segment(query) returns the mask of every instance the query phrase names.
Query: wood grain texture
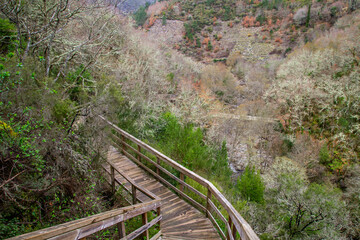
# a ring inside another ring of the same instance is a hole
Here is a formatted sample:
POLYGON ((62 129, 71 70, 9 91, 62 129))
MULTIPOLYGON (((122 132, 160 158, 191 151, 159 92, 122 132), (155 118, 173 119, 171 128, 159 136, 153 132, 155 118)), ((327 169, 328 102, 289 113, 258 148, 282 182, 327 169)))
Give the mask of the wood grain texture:
MULTIPOLYGON (((129 177, 134 177, 138 180, 133 179, 131 180, 142 188, 151 192, 161 199, 162 203, 161 209, 162 219, 162 226, 161 230, 162 234, 162 239, 166 239, 166 237, 173 239, 221 239, 210 220, 198 210, 180 198, 165 186, 157 181, 144 170, 140 169, 133 161, 138 161, 137 158, 130 160, 114 148, 111 148, 108 154, 108 158, 111 161, 113 166, 117 166, 120 172, 124 173, 129 177)), ((136 198, 140 199, 145 198, 144 194, 139 191, 136 198)), ((115 178, 119 178, 121 177, 117 170, 115 173, 115 178)), ((181 193, 181 190, 176 189, 181 193)))

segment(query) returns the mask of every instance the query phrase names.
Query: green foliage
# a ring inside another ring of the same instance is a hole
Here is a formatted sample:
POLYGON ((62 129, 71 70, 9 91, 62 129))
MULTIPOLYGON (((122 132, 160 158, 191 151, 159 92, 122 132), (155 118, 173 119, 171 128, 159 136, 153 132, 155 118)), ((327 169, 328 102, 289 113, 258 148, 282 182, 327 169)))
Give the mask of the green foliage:
MULTIPOLYGON (((104 206, 98 197, 97 184, 98 178, 94 170, 99 166, 99 152, 93 141, 88 135, 94 134, 93 129, 79 124, 74 128, 72 123, 75 119, 74 108, 79 102, 83 103, 92 97, 92 91, 83 91, 84 98, 76 98, 77 102, 72 101, 69 96, 78 96, 73 88, 79 86, 94 86, 83 82, 84 78, 90 79, 91 74, 82 68, 76 70, 65 79, 59 79, 58 84, 51 84, 49 80, 44 77, 44 71, 41 65, 41 57, 29 57, 29 60, 23 63, 11 52, 0 59, 0 163, 2 167, 0 171, 2 188, 0 190, 0 210, 1 214, 0 229, 1 238, 5 238, 83 217, 99 212, 104 206)), ((92 125, 91 120, 87 123, 92 125)))
POLYGON ((58 123, 62 123, 67 124, 68 119, 74 114, 73 105, 72 101, 68 99, 64 100, 61 100, 55 103, 54 107, 53 108, 53 114, 55 118, 58 123))
MULTIPOLYGON (((207 188, 202 185, 199 183, 190 178, 186 177, 185 180, 186 184, 187 183, 206 196, 207 194, 207 188)), ((203 206, 206 205, 206 201, 197 194, 190 190, 185 187, 184 190, 186 194, 199 203, 201 203, 203 206)))
POLYGON ((209 148, 204 144, 203 139, 203 132, 198 128, 196 130, 192 124, 187 124, 183 127, 179 122, 173 115, 169 113, 165 113, 161 121, 163 121, 163 128, 159 130, 157 135, 162 147, 165 151, 168 154, 175 159, 180 161, 183 165, 191 169, 208 169, 212 163, 208 161, 211 155, 210 156, 209 148))
POLYGON ((15 28, 14 24, 10 23, 11 22, 7 19, 4 19, 0 18, 0 53, 5 53, 10 50, 10 51, 13 50, 14 46, 14 42, 16 38, 15 35, 15 28))
POLYGON ((94 82, 93 77, 89 71, 82 65, 81 65, 74 71, 69 72, 66 78, 66 81, 70 86, 68 91, 69 97, 71 101, 75 101, 81 104, 85 102, 89 101, 89 97, 93 94, 94 94, 94 82))
POLYGON ((221 18, 223 21, 228 21, 234 19, 234 8, 229 7, 231 6, 224 5, 223 7, 224 11, 223 16, 222 14, 221 18))
POLYGON ((325 165, 329 164, 331 162, 331 158, 329 153, 328 148, 326 144, 324 144, 321 148, 319 154, 319 159, 320 163, 321 163, 325 165))
POLYGON ((211 51, 213 48, 212 43, 211 45, 211 41, 208 41, 207 50, 211 51))
POLYGON ((197 48, 201 48, 201 43, 199 38, 197 36, 196 39, 196 46, 197 48))
POLYGON ((256 17, 256 21, 260 22, 260 25, 263 25, 266 21, 266 16, 263 14, 261 14, 256 17))
POLYGON ((162 19, 162 25, 165 26, 167 22, 166 16, 167 15, 163 14, 162 19))
POLYGON ((191 41, 193 41, 194 37, 195 34, 201 30, 201 27, 199 26, 199 22, 195 21, 192 21, 188 23, 184 23, 185 31, 185 37, 186 37, 191 41))
POLYGON ((347 221, 346 215, 345 206, 341 198, 341 191, 330 187, 313 183, 307 186, 305 182, 301 181, 294 181, 294 176, 282 175, 280 178, 281 187, 278 188, 277 202, 279 210, 279 214, 284 221, 283 223, 279 223, 284 227, 284 235, 292 239, 302 239, 306 236, 318 236, 334 238, 339 238, 341 231, 341 225, 345 225, 347 221))
POLYGON ((260 175, 260 171, 256 171, 254 167, 246 166, 245 170, 241 176, 238 180, 237 188, 243 198, 249 201, 251 201, 259 203, 263 203, 264 201, 264 191, 265 187, 260 175))
POLYGON ((143 26, 147 19, 146 7, 142 6, 133 14, 133 17, 135 21, 137 26, 143 26))

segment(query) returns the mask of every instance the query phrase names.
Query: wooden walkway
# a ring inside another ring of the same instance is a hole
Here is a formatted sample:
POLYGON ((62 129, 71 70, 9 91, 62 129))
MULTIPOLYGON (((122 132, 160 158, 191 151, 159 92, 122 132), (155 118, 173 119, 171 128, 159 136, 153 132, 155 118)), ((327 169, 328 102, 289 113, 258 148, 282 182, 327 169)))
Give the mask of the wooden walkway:
MULTIPOLYGON (((195 208, 180 198, 175 194, 148 174, 142 169, 114 148, 111 148, 108 153, 108 161, 112 162, 116 167, 125 173, 140 186, 150 191, 162 199, 162 205, 161 210, 163 217, 162 222, 161 220, 162 239, 174 240, 179 239, 187 240, 194 239, 203 240, 221 239, 210 220, 203 214, 195 208)), ((125 187, 131 188, 130 184, 119 174, 115 170, 115 177, 123 183, 125 187)), ((142 203, 150 200, 146 195, 140 193, 136 196, 142 203)))

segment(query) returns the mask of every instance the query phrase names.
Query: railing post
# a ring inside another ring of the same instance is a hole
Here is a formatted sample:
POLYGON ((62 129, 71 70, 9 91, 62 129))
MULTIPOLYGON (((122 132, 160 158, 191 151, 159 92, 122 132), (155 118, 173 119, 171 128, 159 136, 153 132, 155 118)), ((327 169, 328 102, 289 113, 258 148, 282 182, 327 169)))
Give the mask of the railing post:
MULTIPOLYGON (((144 225, 148 223, 147 213, 148 212, 142 214, 142 224, 144 225)), ((143 237, 144 237, 148 240, 149 238, 149 233, 148 229, 143 233, 143 237)))
MULTIPOLYGON (((159 169, 157 166, 156 171, 156 172, 159 177, 160 173, 159 169)), ((156 158, 157 164, 160 165, 160 160, 157 156, 156 158)))
POLYGON ((116 193, 115 192, 115 170, 113 166, 111 165, 110 164, 111 174, 111 186, 112 194, 116 193))
POLYGON ((210 202, 208 201, 211 201, 212 196, 211 189, 210 191, 209 186, 208 188, 206 202, 206 217, 209 217, 210 207, 210 202))
POLYGON ((230 228, 230 232, 231 230, 233 223, 232 225, 232 220, 229 214, 228 220, 229 228, 228 230, 227 228, 227 231, 226 236, 227 240, 230 240, 230 236, 231 232, 230 233, 229 230, 230 228))
POLYGON ((132 187, 132 199, 133 197, 132 201, 133 199, 133 204, 136 204, 137 199, 136 192, 136 188, 133 184, 132 187))
MULTIPOLYGON (((180 178, 183 182, 184 180, 184 175, 181 171, 180 173, 180 178)), ((182 191, 184 191, 184 186, 181 182, 180 185, 180 191, 184 192, 182 191)))
POLYGON ((124 222, 121 222, 117 224, 119 237, 121 239, 125 237, 126 235, 125 226, 124 222))
MULTIPOLYGON (((161 214, 161 207, 158 207, 157 210, 157 216, 160 216, 161 214)), ((158 222, 159 226, 159 230, 161 230, 161 221, 158 222)))
POLYGON ((122 153, 125 154, 126 147, 125 142, 125 138, 122 134, 121 136, 122 144, 122 153))
POLYGON ((236 229, 234 224, 232 224, 232 234, 234 239, 236 239, 236 229))
POLYGON ((137 158, 140 163, 141 161, 141 154, 140 156, 141 151, 141 147, 139 144, 138 147, 139 154, 137 154, 137 158))

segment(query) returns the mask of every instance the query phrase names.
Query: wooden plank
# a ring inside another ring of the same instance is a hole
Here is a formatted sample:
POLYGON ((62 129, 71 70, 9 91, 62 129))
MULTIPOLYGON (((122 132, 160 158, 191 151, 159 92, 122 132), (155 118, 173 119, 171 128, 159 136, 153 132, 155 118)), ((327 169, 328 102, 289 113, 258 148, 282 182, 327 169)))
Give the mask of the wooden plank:
POLYGON ((110 165, 114 167, 115 171, 117 172, 124 178, 133 185, 137 189, 149 197, 153 199, 157 199, 158 197, 151 192, 143 188, 137 184, 126 174, 122 171, 115 167, 114 166, 114 164, 110 162, 108 162, 110 165))
POLYGON ((136 158, 135 158, 130 154, 128 152, 124 151, 124 154, 128 157, 130 158, 139 165, 154 176, 156 178, 164 184, 171 188, 185 199, 187 200, 197 207, 205 212, 206 210, 206 208, 199 203, 194 200, 178 189, 161 177, 159 176, 154 172, 150 169, 140 162, 138 162, 136 158))
POLYGON ((95 232, 131 218, 133 217, 152 210, 157 208, 161 206, 161 201, 157 199, 152 201, 109 211, 92 216, 62 224, 58 225, 48 228, 25 234, 12 238, 10 240, 30 239, 35 240, 46 239, 55 237, 59 236, 61 240, 61 237, 58 235, 69 236, 73 236, 73 234, 77 234, 78 238, 82 238, 90 235, 95 232))
MULTIPOLYGON (((190 190, 205 200, 206 198, 206 196, 190 185, 184 181, 184 174, 180 172, 180 178, 177 177, 159 164, 153 161, 142 153, 136 152, 138 151, 131 146, 126 143, 124 143, 127 147, 133 150, 137 155, 141 155, 141 157, 149 162, 155 166, 157 170, 161 170, 164 173, 176 181, 181 185, 179 186, 185 186, 190 190)), ((159 176, 160 176, 158 172, 158 171, 155 173, 159 176)), ((181 192, 182 191, 181 188, 180 188, 181 192)))

